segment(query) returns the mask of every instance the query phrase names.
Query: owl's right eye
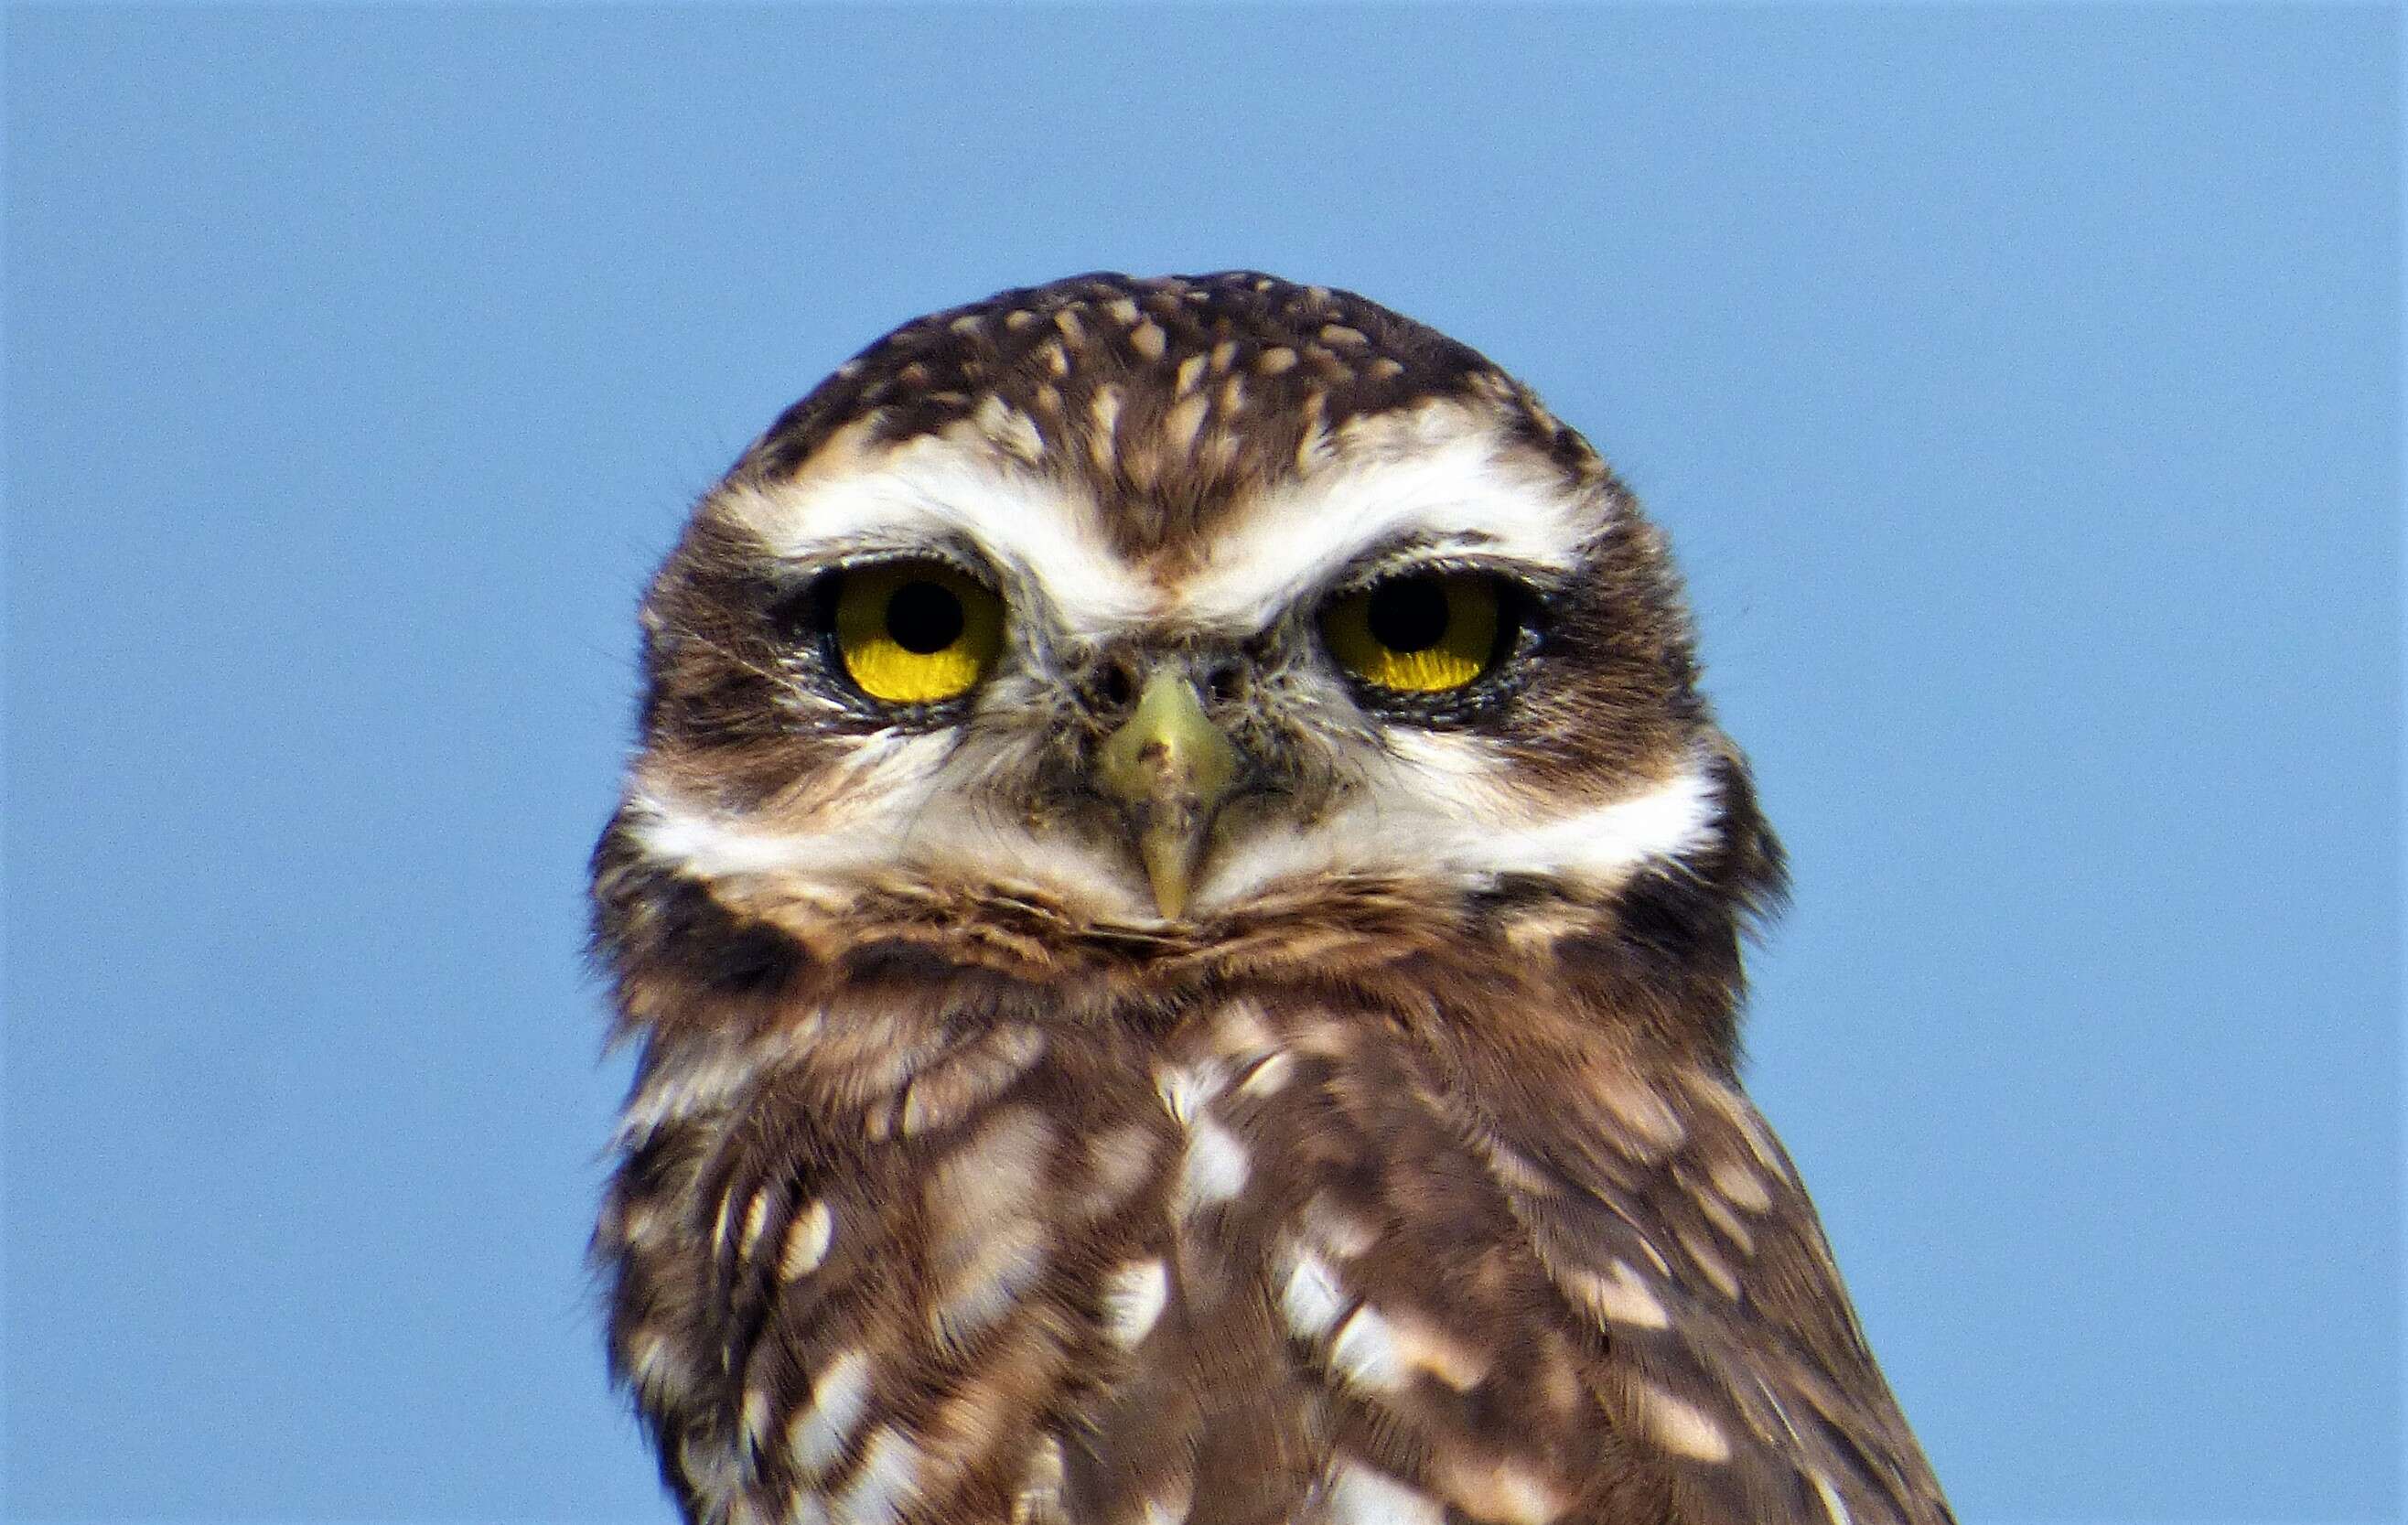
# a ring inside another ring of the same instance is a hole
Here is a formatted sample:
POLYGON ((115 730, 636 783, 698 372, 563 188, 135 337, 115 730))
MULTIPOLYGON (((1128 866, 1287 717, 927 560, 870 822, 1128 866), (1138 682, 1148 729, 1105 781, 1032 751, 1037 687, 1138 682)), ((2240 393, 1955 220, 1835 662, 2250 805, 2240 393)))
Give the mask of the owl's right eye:
POLYGON ((966 695, 991 671, 1002 649, 1003 605, 996 593, 948 563, 913 558, 845 568, 833 575, 834 586, 824 591, 833 652, 853 685, 872 700, 897 705, 939 704, 966 695))

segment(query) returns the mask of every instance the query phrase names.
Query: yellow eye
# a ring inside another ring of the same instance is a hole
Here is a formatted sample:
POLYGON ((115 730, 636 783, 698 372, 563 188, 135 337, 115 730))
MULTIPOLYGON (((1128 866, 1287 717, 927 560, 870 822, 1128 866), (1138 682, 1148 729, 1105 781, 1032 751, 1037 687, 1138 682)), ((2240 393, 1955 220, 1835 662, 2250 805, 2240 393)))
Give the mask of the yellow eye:
POLYGON ((1479 574, 1429 572, 1390 577, 1330 601, 1319 620, 1327 648, 1356 677, 1379 688, 1412 693, 1434 693, 1463 688, 1489 670, 1498 656, 1501 623, 1498 578, 1479 574))
POLYGON ((853 683, 873 699, 891 704, 925 704, 953 699, 970 691, 992 667, 1002 648, 1002 604, 994 593, 953 568, 934 561, 900 561, 865 566, 841 572, 835 597, 834 632, 837 651, 853 683))

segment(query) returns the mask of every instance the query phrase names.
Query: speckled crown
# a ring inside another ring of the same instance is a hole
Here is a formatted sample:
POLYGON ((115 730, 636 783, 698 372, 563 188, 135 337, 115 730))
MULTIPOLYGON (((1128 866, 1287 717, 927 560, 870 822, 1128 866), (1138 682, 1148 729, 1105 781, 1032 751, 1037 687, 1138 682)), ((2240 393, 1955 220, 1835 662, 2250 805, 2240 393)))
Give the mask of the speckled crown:
POLYGON ((777 420, 738 463, 733 477, 767 483, 796 475, 841 430, 862 424, 867 444, 894 444, 924 435, 968 431, 1029 468, 1078 474, 1127 550, 1140 552, 1211 528, 1217 507, 1296 474, 1347 421, 1448 398, 1495 412, 1504 428, 1581 479, 1603 476, 1601 459, 1524 388, 1472 349, 1354 293, 1237 271, 1146 278, 1099 272, 1015 291, 913 321, 873 343, 777 420))

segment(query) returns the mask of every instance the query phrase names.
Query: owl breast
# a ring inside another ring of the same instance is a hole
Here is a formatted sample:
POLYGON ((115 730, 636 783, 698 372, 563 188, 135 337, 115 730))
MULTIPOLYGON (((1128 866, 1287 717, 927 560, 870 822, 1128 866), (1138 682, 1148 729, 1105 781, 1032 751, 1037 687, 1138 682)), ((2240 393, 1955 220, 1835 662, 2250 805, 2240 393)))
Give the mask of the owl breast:
MULTIPOLYGON (((1464 1077, 1481 1073, 1477 1055, 1438 1053, 1406 1015, 1268 985, 1075 1024, 861 1000, 794 1028, 653 1047, 629 1106, 622 1167, 597 1243, 617 1275, 613 1353, 657 1436, 666 1476, 693 1518, 713 1520, 1177 1522, 1214 1525, 1677 1518, 1679 1500, 1719 1505, 1694 1518, 1879 1519, 1890 1479, 1878 1461, 1837 1453, 1823 1466, 1758 1455, 1751 1442, 1783 1425, 1865 1424, 1835 1390, 1792 1394, 1794 1362, 1751 1355, 1743 1396, 1714 1343, 1743 1298, 1737 1273, 1757 1250, 1828 1264, 1771 1210, 1795 1189, 1784 1160, 1738 1096, 1707 1076, 1581 1075, 1526 1055, 1554 1113, 1619 1118, 1586 1159, 1525 1135, 1464 1077)), ((1852 1327, 1793 1335, 1829 1341, 1842 1364, 1858 1352, 1852 1327)))
MULTIPOLYGON (((1166 1018, 1061 1029, 1036 1021, 931 1022, 910 1013, 829 1013, 809 1033, 654 1051, 630 1109, 624 1168, 603 1233, 623 1244, 614 1346, 659 1436, 669 1479, 699 1518, 1233 1521, 1438 1517, 1396 1476, 1347 1461, 1346 1381, 1399 1399, 1426 1376, 1459 1404, 1473 1394, 1500 1419, 1526 1382, 1498 1383, 1494 1357, 1400 1307, 1383 1313, 1349 1286, 1355 1266, 1453 1252, 1397 1232, 1414 1204, 1391 1202, 1399 1173, 1447 1152, 1431 1123, 1383 1100, 1420 1081, 1325 1013, 1301 1021, 1260 995, 1224 995, 1166 1018)), ((1451 1204, 1455 1231, 1476 1244, 1504 1231, 1451 1204)))

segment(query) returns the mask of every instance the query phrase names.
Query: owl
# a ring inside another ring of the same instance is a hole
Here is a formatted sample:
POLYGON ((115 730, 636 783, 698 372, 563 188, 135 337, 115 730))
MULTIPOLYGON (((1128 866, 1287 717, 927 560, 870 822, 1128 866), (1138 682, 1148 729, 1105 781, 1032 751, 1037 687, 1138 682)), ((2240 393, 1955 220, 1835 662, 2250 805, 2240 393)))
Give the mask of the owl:
POLYGON ((1591 447, 1478 352, 1355 295, 1244 272, 1189 278, 1078 277, 916 320, 877 342, 778 419, 703 498, 644 601, 640 750, 592 863, 596 953, 638 1059, 593 1248, 609 1300, 609 1347, 685 1518, 712 1525, 1759 1525, 1948 1521, 1944 1499, 1869 1352, 1797 1172, 1735 1078, 1743 933, 1781 891, 1781 858, 1739 754, 1703 698, 1685 606, 1661 535, 1591 447))

